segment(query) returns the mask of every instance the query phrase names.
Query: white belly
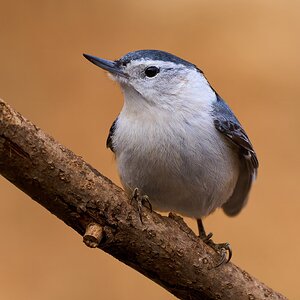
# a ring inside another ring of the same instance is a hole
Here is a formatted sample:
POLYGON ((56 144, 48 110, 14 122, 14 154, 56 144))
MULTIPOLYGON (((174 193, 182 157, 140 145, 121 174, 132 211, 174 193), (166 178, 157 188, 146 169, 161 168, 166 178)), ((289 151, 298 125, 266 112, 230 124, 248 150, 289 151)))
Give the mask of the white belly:
POLYGON ((113 140, 120 177, 125 189, 129 194, 136 187, 140 189, 141 193, 148 195, 153 208, 160 211, 172 211, 191 217, 199 218, 209 214, 226 202, 231 195, 236 184, 238 175, 238 157, 236 153, 229 145, 224 137, 215 129, 214 125, 200 119, 193 122, 169 120, 162 120, 148 121, 136 119, 133 121, 120 116, 113 140))

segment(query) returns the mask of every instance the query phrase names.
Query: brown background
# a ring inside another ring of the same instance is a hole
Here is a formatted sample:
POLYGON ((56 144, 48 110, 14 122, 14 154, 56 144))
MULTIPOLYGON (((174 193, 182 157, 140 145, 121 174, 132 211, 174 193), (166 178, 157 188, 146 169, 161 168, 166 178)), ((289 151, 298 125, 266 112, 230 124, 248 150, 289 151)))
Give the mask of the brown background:
MULTIPOLYGON (((110 59, 115 59, 132 50, 150 48, 167 50, 195 63, 204 70, 211 83, 227 101, 241 120, 252 140, 261 163, 258 179, 254 186, 247 208, 236 218, 226 218, 220 210, 206 220, 207 229, 214 232, 216 241, 230 241, 234 251, 233 261, 266 283, 293 299, 300 299, 299 278, 300 239, 299 234, 300 217, 299 150, 299 97, 300 43, 299 39, 300 1, 263 1, 259 0, 245 1, 151 1, 15 1, 0 1, 0 96, 56 139, 80 155, 114 181, 119 183, 112 155, 104 146, 109 127, 122 106, 122 96, 115 83, 111 82, 103 72, 80 56, 84 52, 110 59)), ((65 299, 174 299, 174 297, 141 275, 104 253, 86 248, 78 235, 4 179, 0 177, 0 229, 1 233, 0 262, 0 299, 65 299)), ((186 219, 190 226, 196 231, 195 221, 186 219)))

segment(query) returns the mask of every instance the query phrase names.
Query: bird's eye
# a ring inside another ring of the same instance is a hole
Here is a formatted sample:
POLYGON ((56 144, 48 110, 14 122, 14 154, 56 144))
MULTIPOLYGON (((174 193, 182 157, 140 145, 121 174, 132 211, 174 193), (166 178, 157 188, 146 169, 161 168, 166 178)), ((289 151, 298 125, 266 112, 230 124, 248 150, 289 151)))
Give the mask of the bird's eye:
POLYGON ((154 66, 149 66, 151 67, 147 67, 144 72, 146 73, 144 74, 148 77, 153 77, 155 76, 160 72, 159 68, 158 68, 154 66))

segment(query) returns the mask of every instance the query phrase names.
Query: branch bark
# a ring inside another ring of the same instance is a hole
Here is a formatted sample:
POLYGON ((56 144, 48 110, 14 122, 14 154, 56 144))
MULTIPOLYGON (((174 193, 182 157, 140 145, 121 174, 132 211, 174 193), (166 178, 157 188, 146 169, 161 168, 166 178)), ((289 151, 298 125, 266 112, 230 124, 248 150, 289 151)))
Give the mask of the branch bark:
POLYGON ((287 299, 233 264, 229 263, 218 268, 213 267, 219 258, 217 254, 199 239, 187 226, 180 217, 173 214, 164 217, 143 207, 143 223, 140 222, 139 216, 136 208, 131 205, 123 190, 110 181, 82 159, 67 149, 22 116, 0 99, 0 173, 11 182, 85 238, 85 242, 91 247, 98 247, 146 276, 181 299, 287 299))

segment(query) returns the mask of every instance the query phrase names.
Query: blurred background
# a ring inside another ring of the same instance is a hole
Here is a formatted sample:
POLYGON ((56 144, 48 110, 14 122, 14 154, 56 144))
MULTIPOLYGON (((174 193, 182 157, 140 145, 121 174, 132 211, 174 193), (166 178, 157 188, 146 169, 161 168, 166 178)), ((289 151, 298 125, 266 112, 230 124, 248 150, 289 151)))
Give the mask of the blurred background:
MULTIPOLYGON (((299 1, 260 0, 244 1, 184 1, 172 0, 132 1, 0 1, 0 97, 60 142, 71 149, 115 182, 120 184, 111 152, 104 147, 110 125, 122 107, 122 95, 116 84, 108 79, 106 74, 83 58, 83 52, 109 59, 115 59, 130 51, 149 48, 169 51, 198 65, 205 73, 211 84, 229 104, 242 122, 254 145, 260 161, 260 169, 246 209, 236 218, 228 218, 219 210, 205 220, 206 229, 213 232, 216 242, 230 241, 234 252, 232 261, 275 289, 292 299, 300 299, 299 280, 300 229, 299 138, 300 81, 299 1)), ((8 300, 27 299, 141 299, 174 299, 174 297, 157 285, 102 251, 88 249, 82 242, 81 237, 3 178, 0 176, 0 228, 2 239, 0 250, 0 298, 8 300)), ((191 229, 196 230, 196 221, 186 219, 191 229)))

